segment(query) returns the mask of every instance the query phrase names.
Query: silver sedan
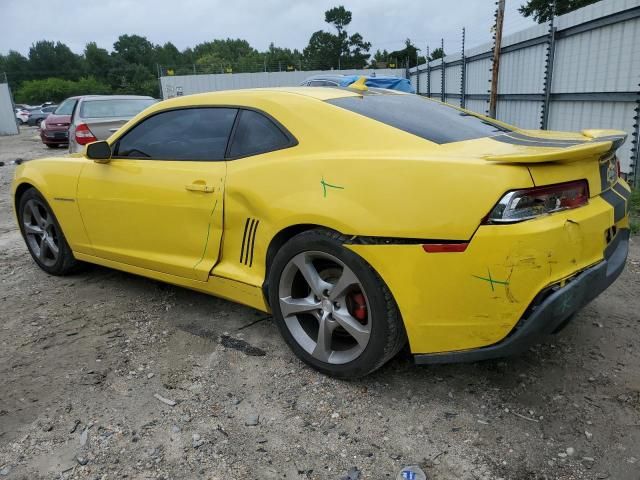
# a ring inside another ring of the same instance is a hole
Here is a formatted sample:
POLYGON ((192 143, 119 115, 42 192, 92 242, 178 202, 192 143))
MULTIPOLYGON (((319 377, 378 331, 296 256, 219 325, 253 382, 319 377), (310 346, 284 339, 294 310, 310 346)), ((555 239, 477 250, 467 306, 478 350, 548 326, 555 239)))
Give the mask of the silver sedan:
POLYGON ((100 140, 105 140, 129 120, 147 107, 158 101, 152 97, 129 95, 89 95, 80 97, 74 109, 69 130, 69 151, 73 153, 82 152, 86 144, 100 140))

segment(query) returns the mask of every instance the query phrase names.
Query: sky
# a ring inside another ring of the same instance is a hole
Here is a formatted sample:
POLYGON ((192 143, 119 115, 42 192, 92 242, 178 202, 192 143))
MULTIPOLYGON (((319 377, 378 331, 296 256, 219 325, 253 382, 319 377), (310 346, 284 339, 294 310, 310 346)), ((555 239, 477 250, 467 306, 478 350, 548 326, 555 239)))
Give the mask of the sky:
MULTIPOLYGON (((350 33, 359 32, 372 46, 371 54, 377 49, 395 50, 403 48, 404 40, 408 38, 425 52, 427 44, 432 50, 440 45, 440 39, 445 38, 445 52, 453 53, 460 50, 460 29, 465 26, 467 49, 492 40, 490 30, 494 20, 495 0, 322 0, 55 0, 0 0, 0 53, 16 50, 27 56, 30 45, 39 40, 61 41, 77 53, 82 53, 86 43, 92 41, 111 51, 114 42, 120 34, 138 34, 159 45, 171 41, 181 50, 201 42, 219 38, 242 38, 259 50, 265 50, 271 42, 280 47, 304 49, 313 31, 333 28, 324 22, 324 11, 341 4, 353 13, 353 20, 346 30, 350 33)), ((506 0, 504 32, 508 34, 534 25, 533 20, 521 16, 516 10, 526 0, 506 0)))

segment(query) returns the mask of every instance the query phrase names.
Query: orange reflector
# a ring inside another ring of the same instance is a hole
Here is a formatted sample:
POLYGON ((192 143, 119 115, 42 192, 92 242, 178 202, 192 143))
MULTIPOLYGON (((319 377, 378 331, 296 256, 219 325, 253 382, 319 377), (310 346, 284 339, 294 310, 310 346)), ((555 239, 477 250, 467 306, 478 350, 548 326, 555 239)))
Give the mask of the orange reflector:
POLYGON ((440 253, 463 252, 467 249, 468 243, 446 243, 444 244, 423 244, 422 247, 426 253, 440 253))

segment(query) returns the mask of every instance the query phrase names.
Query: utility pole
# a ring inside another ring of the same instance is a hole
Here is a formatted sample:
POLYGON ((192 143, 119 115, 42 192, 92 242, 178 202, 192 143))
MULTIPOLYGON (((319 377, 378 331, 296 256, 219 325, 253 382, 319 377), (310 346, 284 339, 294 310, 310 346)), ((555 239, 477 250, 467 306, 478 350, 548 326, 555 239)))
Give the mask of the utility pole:
POLYGON ((430 56, 430 48, 427 44, 426 58, 427 66, 427 97, 431 99, 431 83, 430 56))
POLYGON ((445 70, 446 66, 445 62, 444 45, 444 41, 442 37, 441 42, 441 51, 442 55, 441 60, 441 100, 444 104, 446 101, 446 74, 445 70))
POLYGON ((493 55, 492 70, 491 86, 489 102, 489 116, 495 119, 496 115, 498 88, 499 70, 500 61, 501 45, 505 6, 505 0, 498 0, 497 5, 495 29, 494 33, 495 37, 494 51, 493 55))
POLYGON ((461 61, 461 75, 460 98, 460 107, 465 109, 466 101, 466 67, 465 44, 465 26, 462 29, 462 38, 461 61))
POLYGON ((543 87, 544 89, 544 98, 542 108, 541 123, 540 128, 546 131, 548 124, 552 82, 554 62, 556 29, 555 24, 556 4, 556 0, 553 0, 551 5, 552 9, 549 25, 548 39, 548 46, 546 56, 545 70, 543 87))

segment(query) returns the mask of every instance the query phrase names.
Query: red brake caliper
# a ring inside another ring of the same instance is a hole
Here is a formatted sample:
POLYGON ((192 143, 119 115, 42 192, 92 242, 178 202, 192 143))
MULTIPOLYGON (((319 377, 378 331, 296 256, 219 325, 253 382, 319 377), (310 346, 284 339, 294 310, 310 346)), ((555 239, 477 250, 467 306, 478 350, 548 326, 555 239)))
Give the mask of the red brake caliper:
POLYGON ((365 324, 367 319, 367 307, 365 299, 363 294, 358 292, 359 293, 352 293, 350 297, 352 301, 352 310, 351 314, 362 323, 365 324))

